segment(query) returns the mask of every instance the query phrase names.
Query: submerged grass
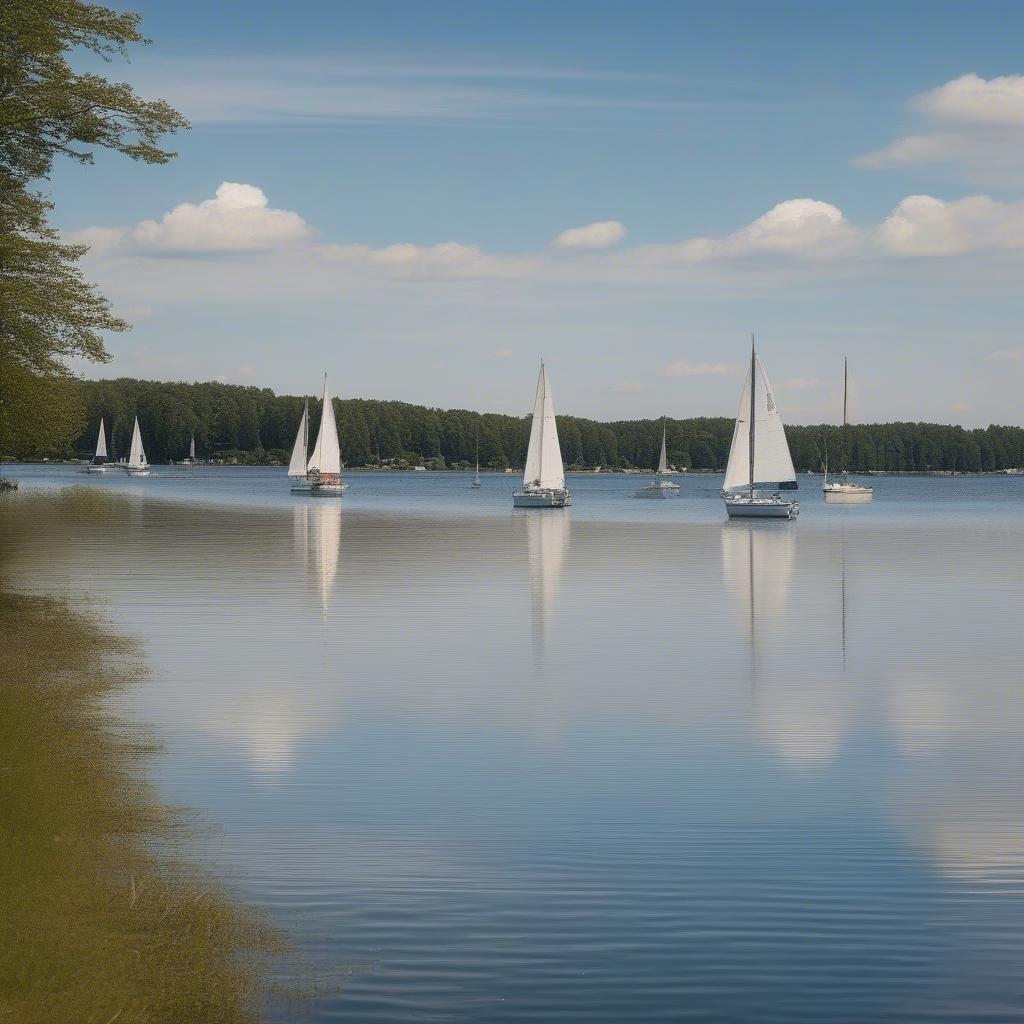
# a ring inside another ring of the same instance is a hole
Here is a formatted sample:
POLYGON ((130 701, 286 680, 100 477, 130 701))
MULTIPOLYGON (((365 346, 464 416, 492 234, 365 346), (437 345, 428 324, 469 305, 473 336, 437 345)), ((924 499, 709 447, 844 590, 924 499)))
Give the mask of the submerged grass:
POLYGON ((173 853, 185 836, 181 818, 159 804, 143 775, 153 745, 144 733, 123 724, 109 711, 109 698, 142 670, 135 647, 62 600, 11 593, 0 584, 0 1017, 2 1024, 172 1024, 252 1022, 260 1018, 268 990, 269 969, 285 948, 284 940, 259 913, 235 903, 220 885, 173 853))

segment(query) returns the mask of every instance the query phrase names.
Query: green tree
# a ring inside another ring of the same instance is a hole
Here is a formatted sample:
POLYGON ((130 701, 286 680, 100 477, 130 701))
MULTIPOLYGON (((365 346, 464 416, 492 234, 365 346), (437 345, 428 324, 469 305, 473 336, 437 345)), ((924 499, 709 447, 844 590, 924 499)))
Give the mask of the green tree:
POLYGON ((106 60, 127 55, 128 45, 146 43, 139 29, 139 16, 73 0, 37 0, 0 5, 0 453, 31 457, 39 447, 66 445, 81 429, 83 408, 65 360, 71 356, 99 362, 108 359, 101 332, 126 330, 128 326, 84 278, 78 265, 86 247, 64 244, 47 220, 53 205, 33 184, 48 178, 57 155, 91 164, 95 148, 109 149, 148 163, 164 163, 175 155, 157 146, 161 136, 188 125, 166 102, 141 100, 128 85, 110 82, 94 73, 76 73, 67 60, 74 51, 89 52, 106 60))

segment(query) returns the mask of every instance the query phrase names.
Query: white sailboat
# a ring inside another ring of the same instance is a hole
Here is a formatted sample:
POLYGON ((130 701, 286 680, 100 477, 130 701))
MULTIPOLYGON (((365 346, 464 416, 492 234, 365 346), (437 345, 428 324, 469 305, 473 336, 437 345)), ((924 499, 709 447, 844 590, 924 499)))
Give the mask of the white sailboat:
MULTIPOLYGON (((829 481, 826 461, 823 485, 823 495, 826 503, 835 504, 857 504, 870 502, 873 498, 873 488, 849 481, 846 470, 841 466, 840 480, 829 481)), ((848 361, 844 357, 843 429, 845 435, 848 423, 848 361)))
POLYGON ((306 467, 306 478, 310 485, 309 493, 314 496, 330 496, 341 495, 348 485, 340 480, 341 465, 340 446, 332 400, 329 394, 327 376, 325 372, 321 420, 317 437, 313 450, 306 467))
POLYGON ((480 488, 481 486, 479 456, 479 433, 477 433, 476 440, 476 466, 475 475, 471 486, 474 488, 480 488))
POLYGON ((657 478, 671 473, 667 461, 666 434, 666 424, 663 418, 663 434, 658 468, 654 480, 649 484, 635 492, 634 497, 639 498, 650 498, 661 499, 678 495, 680 488, 678 484, 671 480, 661 480, 657 478))
POLYGON ((307 478, 309 403, 307 398, 291 455, 288 470, 288 476, 291 482, 290 489, 292 493, 309 493, 311 486, 307 478))
POLYGON ((757 355, 752 335, 751 361, 741 397, 722 494, 729 517, 793 518, 799 513, 799 503, 782 496, 781 491, 797 489, 796 477, 784 430, 764 368, 757 355))
POLYGON ((91 463, 87 468, 87 472, 92 473, 106 473, 107 449, 104 421, 101 417, 95 452, 91 463))
POLYGON ((562 508, 572 505, 572 497, 566 486, 551 392, 545 366, 542 360, 537 386, 532 424, 522 488, 513 493, 513 507, 532 508, 562 508))
POLYGON ((187 468, 191 468, 197 465, 196 454, 195 439, 194 432, 190 438, 189 456, 178 463, 179 466, 187 468))
POLYGON ((135 418, 131 443, 128 459, 125 465, 127 474, 131 476, 148 476, 150 472, 148 461, 146 457, 142 441, 138 418, 135 418))

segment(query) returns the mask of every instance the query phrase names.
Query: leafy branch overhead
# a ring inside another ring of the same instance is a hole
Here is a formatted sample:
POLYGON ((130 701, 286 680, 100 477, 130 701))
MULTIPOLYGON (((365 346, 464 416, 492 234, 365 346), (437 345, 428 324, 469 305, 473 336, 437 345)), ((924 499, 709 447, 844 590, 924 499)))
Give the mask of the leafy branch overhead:
POLYGON ((112 312, 106 299, 84 278, 78 265, 87 248, 63 243, 47 220, 54 204, 33 185, 49 177, 55 157, 62 155, 89 165, 97 148, 111 150, 152 165, 165 163, 176 154, 160 146, 163 136, 188 126, 187 121, 163 100, 143 100, 128 84, 111 82, 92 72, 77 73, 67 59, 73 54, 89 53, 106 61, 128 57, 129 46, 148 42, 141 34, 139 16, 73 0, 37 0, 0 5, 0 450, 17 456, 46 436, 48 445, 67 444, 82 427, 82 403, 65 360, 72 357, 101 362, 108 359, 102 333, 127 330, 129 325, 112 312), (29 404, 44 393, 50 402, 42 410, 29 404))

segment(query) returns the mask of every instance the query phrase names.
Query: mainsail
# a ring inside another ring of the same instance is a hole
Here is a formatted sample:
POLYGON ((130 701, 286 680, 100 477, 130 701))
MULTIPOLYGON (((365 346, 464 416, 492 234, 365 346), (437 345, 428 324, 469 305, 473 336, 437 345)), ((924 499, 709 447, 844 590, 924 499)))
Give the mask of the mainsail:
POLYGON ((663 435, 657 474, 661 475, 669 474, 669 470, 667 460, 666 437, 666 426, 663 420, 663 435))
POLYGON ((537 386, 534 411, 523 482, 526 489, 565 490, 564 472, 558 437, 552 397, 545 366, 542 361, 537 386))
POLYGON ((752 487, 756 489, 797 489, 796 477, 784 430, 764 368, 758 356, 754 354, 744 385, 734 431, 723 490, 732 491, 752 487), (751 384, 754 388, 753 405, 753 433, 751 429, 751 384), (753 482, 749 473, 753 462, 753 482))
POLYGON ((291 455, 288 470, 288 477, 304 477, 306 473, 308 438, 308 424, 309 404, 307 399, 304 409, 291 455))
POLYGON ((131 445, 127 464, 128 468, 141 468, 148 465, 142 442, 139 424, 137 416, 136 417, 134 423, 131 445))
POLYGON ((100 464, 106 460, 107 456, 107 449, 104 422, 101 417, 96 448, 93 460, 94 464, 100 464))
POLYGON ((196 454, 195 439, 194 434, 192 434, 190 442, 189 458, 190 462, 194 462, 196 459, 196 454))
POLYGON ((325 373, 322 412, 318 435, 314 448, 307 465, 307 471, 316 471, 320 474, 331 474, 340 475, 341 467, 340 448, 333 405, 328 390, 327 376, 325 373))

